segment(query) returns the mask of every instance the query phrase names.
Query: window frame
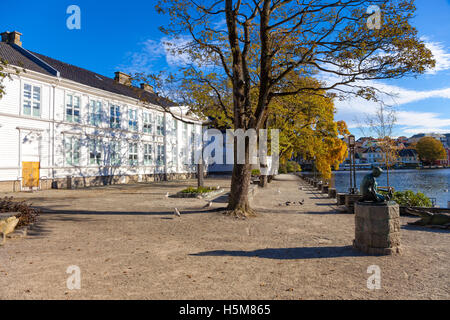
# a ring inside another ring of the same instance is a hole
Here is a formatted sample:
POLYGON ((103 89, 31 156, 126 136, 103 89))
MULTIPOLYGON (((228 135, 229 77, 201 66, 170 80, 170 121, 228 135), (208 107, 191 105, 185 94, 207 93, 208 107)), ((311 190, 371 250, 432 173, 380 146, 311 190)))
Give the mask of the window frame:
POLYGON ((30 117, 41 118, 42 116, 42 106, 43 86, 40 84, 35 84, 32 82, 25 82, 25 80, 22 84, 21 101, 21 111, 20 109, 21 115, 22 115, 30 117), (33 110, 35 109, 33 105, 35 100, 33 95, 35 87, 39 88, 40 92, 39 107, 39 115, 33 115, 33 110), (31 94, 30 99, 26 99, 25 96, 25 86, 27 85, 31 86, 31 94), (30 114, 26 114, 25 111, 25 100, 30 100, 30 114))
POLYGON ((64 118, 66 122, 73 123, 81 123, 81 95, 77 94, 73 92, 66 92, 65 95, 64 114, 64 118), (68 119, 68 112, 67 114, 68 108, 68 97, 70 96, 72 97, 72 101, 71 105, 72 113, 71 112, 72 121, 68 119), (78 98, 78 110, 79 112, 78 117, 78 121, 75 121, 75 115, 74 98, 78 98))
POLYGON ((144 166, 153 166, 154 164, 154 144, 149 142, 144 142, 143 145, 144 156, 143 160, 144 166), (148 152, 149 150, 150 148, 150 152, 148 152), (149 158, 151 159, 148 159, 149 158))
POLYGON ((128 127, 130 131, 138 132, 139 130, 138 114, 138 110, 133 108, 128 108, 128 127), (131 118, 132 114, 134 114, 134 119, 131 118))
POLYGON ((71 135, 69 136, 64 136, 64 162, 66 166, 71 166, 73 167, 80 166, 81 154, 81 138, 76 136, 71 135), (75 152, 75 145, 77 145, 73 142, 75 141, 77 142, 78 152, 75 152), (75 154, 78 154, 77 162, 76 164, 74 160, 75 158, 75 154), (68 140, 70 140, 70 151, 68 151, 68 140), (70 152, 70 162, 68 162, 68 152, 70 152))
POLYGON ((121 129, 122 127, 121 121, 122 119, 121 106, 117 104, 111 103, 109 105, 109 128, 114 129, 121 129), (112 115, 111 112, 111 108, 114 108, 114 112, 112 115), (115 119, 114 120, 114 121, 111 120, 115 119))
POLYGON ((88 106, 89 112, 88 110, 89 118, 89 125, 96 126, 100 126, 103 122, 103 106, 104 104, 102 100, 100 99, 93 98, 89 98, 89 102, 88 106), (94 103, 94 107, 93 108, 92 103, 94 103), (98 123, 95 123, 97 119, 98 123))
POLYGON ((143 111, 143 121, 142 132, 146 134, 153 135, 154 123, 154 117, 152 112, 147 111, 143 111))
POLYGON ((138 166, 139 162, 139 143, 136 141, 128 141, 128 165, 131 166, 138 166), (131 158, 132 156, 133 158, 133 159, 131 158))
POLYGON ((101 166, 103 161, 104 161, 104 148, 103 139, 99 137, 94 137, 96 138, 90 138, 88 142, 88 165, 91 166, 101 166), (91 150, 92 144, 94 147, 94 151, 91 150), (91 157, 92 153, 94 153, 94 157, 93 158, 91 157), (100 157, 98 157, 98 154, 100 154, 100 157), (94 160, 94 162, 91 161, 94 160))

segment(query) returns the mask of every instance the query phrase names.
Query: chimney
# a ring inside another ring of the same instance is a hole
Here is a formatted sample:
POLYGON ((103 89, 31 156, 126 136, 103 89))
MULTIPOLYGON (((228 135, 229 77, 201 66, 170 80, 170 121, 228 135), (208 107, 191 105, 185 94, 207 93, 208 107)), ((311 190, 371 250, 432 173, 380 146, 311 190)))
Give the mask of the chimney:
POLYGON ((146 83, 141 83, 140 86, 141 89, 151 93, 154 93, 154 90, 152 86, 146 83))
POLYGON ((116 73, 115 71, 115 76, 114 80, 122 84, 127 85, 131 85, 131 76, 122 72, 118 71, 116 73))
POLYGON ((2 42, 4 42, 10 44, 15 44, 21 47, 22 45, 21 39, 20 38, 22 34, 21 32, 15 31, 11 32, 8 31, 1 33, 2 42))

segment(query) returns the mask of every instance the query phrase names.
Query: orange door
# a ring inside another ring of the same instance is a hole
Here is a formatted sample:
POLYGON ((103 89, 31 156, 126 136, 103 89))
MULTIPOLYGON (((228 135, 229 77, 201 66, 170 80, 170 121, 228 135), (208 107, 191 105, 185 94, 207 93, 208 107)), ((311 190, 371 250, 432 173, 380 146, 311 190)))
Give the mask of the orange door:
POLYGON ((31 188, 35 187, 39 187, 39 182, 40 172, 39 174, 40 167, 40 163, 38 162, 22 162, 22 173, 23 187, 27 187, 31 188))

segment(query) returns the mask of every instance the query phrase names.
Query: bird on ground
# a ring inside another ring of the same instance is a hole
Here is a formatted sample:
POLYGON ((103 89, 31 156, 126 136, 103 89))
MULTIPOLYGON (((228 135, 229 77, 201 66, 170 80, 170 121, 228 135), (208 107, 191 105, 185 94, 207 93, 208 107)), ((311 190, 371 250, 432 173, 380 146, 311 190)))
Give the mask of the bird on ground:
POLYGON ((167 192, 165 196, 167 199, 169 196, 169 192, 167 192))
POLYGON ((214 202, 210 201, 202 208, 211 208, 213 203, 214 202))
POLYGON ((303 187, 299 187, 299 190, 302 191, 303 191, 303 187))
POLYGON ((301 199, 303 200, 299 202, 300 205, 304 205, 305 199, 301 199))
POLYGON ((174 215, 179 216, 177 217, 181 217, 181 215, 180 211, 176 208, 174 208, 174 215))

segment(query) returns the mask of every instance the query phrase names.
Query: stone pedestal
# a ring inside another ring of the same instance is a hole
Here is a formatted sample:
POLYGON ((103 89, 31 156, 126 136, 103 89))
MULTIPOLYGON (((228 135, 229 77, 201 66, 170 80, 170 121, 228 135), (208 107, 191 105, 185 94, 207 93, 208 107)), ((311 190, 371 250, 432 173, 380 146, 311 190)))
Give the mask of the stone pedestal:
POLYGON ((401 254, 400 231, 400 221, 399 206, 394 202, 390 202, 385 204, 361 203, 357 202, 355 205, 355 239, 352 247, 369 255, 390 255, 401 254))
POLYGON ((337 193, 337 197, 336 195, 337 201, 337 205, 345 205, 345 195, 347 194, 341 193, 337 193))
POLYGON ((336 198, 337 194, 337 190, 334 188, 329 188, 328 193, 329 198, 336 198))
POLYGON ((354 208, 355 202, 356 202, 361 199, 361 195, 357 194, 346 194, 345 197, 345 206, 346 206, 349 213, 354 213, 354 208))
POLYGON ((322 185, 322 193, 328 194, 329 189, 329 185, 322 185))

